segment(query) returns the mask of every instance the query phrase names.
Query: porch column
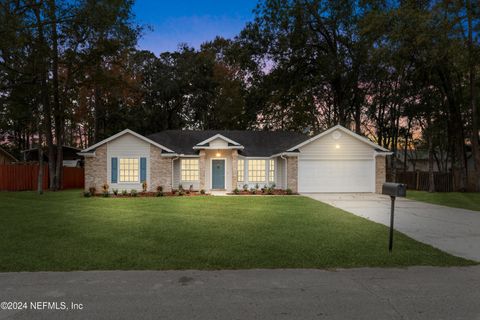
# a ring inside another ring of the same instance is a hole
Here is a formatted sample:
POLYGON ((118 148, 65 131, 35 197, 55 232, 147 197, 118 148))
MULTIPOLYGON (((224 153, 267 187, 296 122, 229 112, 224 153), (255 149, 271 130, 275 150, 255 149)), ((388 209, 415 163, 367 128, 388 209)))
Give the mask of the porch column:
POLYGON ((206 154, 205 150, 200 150, 199 155, 199 186, 200 190, 204 190, 206 189, 205 185, 206 165, 206 154))
POLYGON ((238 152, 235 148, 233 151, 232 149, 232 183, 231 187, 233 191, 235 189, 237 188, 238 174, 238 152))
POLYGON ((295 194, 298 190, 298 180, 297 182, 298 176, 298 158, 296 157, 287 157, 287 188, 291 189, 295 194))

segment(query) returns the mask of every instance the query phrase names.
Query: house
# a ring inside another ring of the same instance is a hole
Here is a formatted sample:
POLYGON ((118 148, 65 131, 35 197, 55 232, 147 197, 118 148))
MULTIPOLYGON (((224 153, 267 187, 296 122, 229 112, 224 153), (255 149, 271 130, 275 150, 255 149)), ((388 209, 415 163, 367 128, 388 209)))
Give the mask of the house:
MULTIPOLYGON (((81 150, 77 148, 69 146, 62 146, 63 156, 63 166, 70 167, 81 167, 83 164, 83 157, 79 153, 81 150)), ((23 161, 28 162, 38 162, 39 159, 38 148, 33 148, 21 151, 23 155, 23 161)), ((45 163, 49 163, 49 157, 48 148, 44 147, 43 150, 43 160, 45 163)), ((57 152, 57 146, 53 144, 55 157, 57 152)))
POLYGON ((199 131, 169 130, 146 136, 137 133, 127 129, 83 150, 80 154, 85 157, 85 188, 96 187, 98 191, 106 182, 112 189, 129 190, 134 189, 141 190, 143 180, 147 183, 148 191, 155 191, 158 186, 162 186, 166 191, 177 188, 181 184, 185 189, 191 186, 196 190, 224 190, 229 191, 247 185, 251 187, 275 184, 276 188, 289 189, 295 192, 380 192, 385 178, 385 157, 392 153, 367 139, 339 125, 312 137, 292 132, 268 131, 223 131, 217 130, 199 131))
POLYGON ((13 163, 18 161, 16 158, 4 149, 0 147, 0 165, 4 164, 8 164, 13 163))

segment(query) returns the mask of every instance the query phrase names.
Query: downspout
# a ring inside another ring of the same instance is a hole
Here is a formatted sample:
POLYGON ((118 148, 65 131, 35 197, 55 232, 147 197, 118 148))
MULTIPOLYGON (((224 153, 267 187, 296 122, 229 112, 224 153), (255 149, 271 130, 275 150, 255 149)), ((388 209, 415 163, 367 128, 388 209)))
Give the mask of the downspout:
POLYGON ((285 188, 283 189, 287 189, 288 185, 287 187, 288 182, 287 159, 283 153, 280 155, 280 159, 281 157, 285 162, 285 170, 284 168, 285 174, 284 178, 285 180, 284 186, 285 188))
POLYGON ((180 157, 178 156, 174 158, 172 158, 171 171, 171 191, 173 191, 174 187, 173 185, 174 181, 174 161, 179 159, 180 157))

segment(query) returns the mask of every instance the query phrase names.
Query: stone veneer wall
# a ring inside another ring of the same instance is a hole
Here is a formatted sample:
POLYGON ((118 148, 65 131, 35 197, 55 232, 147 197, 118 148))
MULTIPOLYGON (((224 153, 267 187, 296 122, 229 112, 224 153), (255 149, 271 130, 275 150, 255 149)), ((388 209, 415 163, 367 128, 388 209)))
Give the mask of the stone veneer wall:
POLYGON ((172 157, 161 157, 161 149, 155 146, 150 145, 150 184, 151 184, 148 188, 149 191, 156 191, 158 186, 162 186, 164 191, 172 191, 172 157))
POLYGON ((85 157, 84 170, 85 168, 85 191, 87 191, 92 187, 96 187, 96 192, 100 192, 102 188, 103 184, 108 183, 107 176, 107 143, 95 149, 95 157, 85 157))
POLYGON ((376 156, 375 159, 375 192, 378 193, 382 193, 382 189, 383 183, 387 182, 386 181, 386 156, 376 156))
POLYGON ((206 188, 206 154, 205 150, 200 150, 199 153, 199 186, 200 190, 205 190, 206 188))
POLYGON ((231 154, 232 160, 232 183, 231 187, 233 191, 234 190, 237 188, 238 172, 238 150, 234 149, 231 154))
POLYGON ((298 158, 296 157, 287 157, 287 188, 291 189, 294 193, 298 192, 298 158))

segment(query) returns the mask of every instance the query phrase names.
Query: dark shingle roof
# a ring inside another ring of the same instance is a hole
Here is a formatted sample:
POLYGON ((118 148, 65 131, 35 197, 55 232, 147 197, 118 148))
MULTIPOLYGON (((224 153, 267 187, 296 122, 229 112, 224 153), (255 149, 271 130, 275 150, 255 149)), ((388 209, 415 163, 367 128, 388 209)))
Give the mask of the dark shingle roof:
POLYGON ((294 132, 280 131, 250 131, 228 130, 211 130, 199 131, 177 130, 167 130, 147 136, 150 139, 174 151, 179 154, 193 155, 199 152, 193 149, 195 145, 217 134, 221 134, 223 136, 241 144, 245 148, 238 152, 245 156, 256 156, 260 157, 269 156, 282 152, 308 139, 306 135, 294 132))

